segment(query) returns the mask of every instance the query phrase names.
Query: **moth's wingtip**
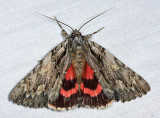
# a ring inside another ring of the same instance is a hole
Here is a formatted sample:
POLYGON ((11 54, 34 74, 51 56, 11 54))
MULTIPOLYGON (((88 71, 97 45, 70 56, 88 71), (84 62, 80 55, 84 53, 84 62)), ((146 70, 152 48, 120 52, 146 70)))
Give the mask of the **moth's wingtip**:
POLYGON ((8 101, 13 101, 12 98, 12 91, 10 91, 10 93, 8 95, 8 101))
POLYGON ((151 87, 150 87, 149 83, 145 82, 147 83, 146 86, 145 91, 144 89, 145 94, 143 95, 145 95, 149 92, 151 91, 151 87))

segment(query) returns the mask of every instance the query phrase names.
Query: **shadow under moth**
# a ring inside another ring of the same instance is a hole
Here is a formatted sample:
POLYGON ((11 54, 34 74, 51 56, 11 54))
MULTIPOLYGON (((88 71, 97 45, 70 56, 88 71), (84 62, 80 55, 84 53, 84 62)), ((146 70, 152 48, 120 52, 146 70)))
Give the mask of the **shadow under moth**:
POLYGON ((55 17, 53 18, 43 15, 44 16, 56 21, 59 26, 62 30, 62 35, 65 40, 57 46, 42 59, 37 66, 16 85, 11 92, 9 96, 10 100, 20 105, 36 108, 46 107, 51 109, 58 110, 63 110, 70 109, 77 106, 81 107, 82 106, 94 108, 104 108, 110 105, 114 101, 119 101, 124 102, 132 100, 145 94, 150 90, 149 84, 139 75, 120 61, 109 52, 101 46, 94 42, 89 40, 91 36, 102 30, 102 28, 91 34, 85 35, 84 36, 80 33, 80 29, 89 22, 99 16, 105 13, 106 11, 91 19, 80 27, 79 30, 75 29, 64 23, 60 21, 55 17), (70 35, 62 28, 61 24, 66 25, 74 31, 70 35))

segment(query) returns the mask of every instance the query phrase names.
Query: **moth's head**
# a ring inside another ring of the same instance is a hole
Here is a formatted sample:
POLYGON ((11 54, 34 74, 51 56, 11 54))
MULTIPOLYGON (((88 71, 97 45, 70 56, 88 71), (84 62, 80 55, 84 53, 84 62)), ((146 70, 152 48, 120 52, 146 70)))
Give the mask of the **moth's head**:
POLYGON ((84 50, 84 47, 86 47, 88 42, 87 41, 84 37, 85 36, 82 36, 80 32, 76 29, 74 30, 73 31, 70 35, 70 38, 69 39, 71 43, 70 42, 71 49, 74 53, 74 50, 80 49, 84 50))
POLYGON ((74 32, 72 32, 70 37, 74 38, 75 37, 80 37, 81 35, 81 33, 76 29, 74 30, 72 31, 74 32))

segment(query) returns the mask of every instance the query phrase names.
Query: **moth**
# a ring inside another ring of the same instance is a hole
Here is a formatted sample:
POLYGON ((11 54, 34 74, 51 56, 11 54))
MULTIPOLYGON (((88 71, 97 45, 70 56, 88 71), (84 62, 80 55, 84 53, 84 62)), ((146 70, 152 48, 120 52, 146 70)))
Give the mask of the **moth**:
POLYGON ((115 101, 119 101, 124 102, 132 100, 145 94, 150 90, 149 84, 139 75, 120 61, 109 52, 101 46, 94 42, 90 40, 91 37, 103 29, 103 27, 100 29, 92 33, 87 35, 83 35, 80 33, 80 29, 89 22, 99 16, 105 13, 106 11, 89 20, 78 29, 74 29, 68 25, 56 19, 56 17, 52 18, 44 15, 42 15, 56 21, 62 31, 62 35, 65 40, 57 46, 42 59, 37 66, 14 87, 9 96, 10 100, 20 105, 36 108, 46 107, 51 109, 58 110, 67 110, 77 106, 82 107, 80 106, 95 108, 105 108, 110 105, 115 101), (70 35, 62 28, 61 24, 68 26, 73 31, 70 35))

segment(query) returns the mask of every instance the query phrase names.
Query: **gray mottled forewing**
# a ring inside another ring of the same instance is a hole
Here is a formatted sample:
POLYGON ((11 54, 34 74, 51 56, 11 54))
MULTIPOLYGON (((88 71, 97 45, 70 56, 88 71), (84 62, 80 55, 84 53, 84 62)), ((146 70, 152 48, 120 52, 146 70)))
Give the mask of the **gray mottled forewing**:
POLYGON ((145 94, 150 90, 150 86, 149 85, 141 76, 136 73, 131 69, 125 65, 110 53, 102 47, 96 43, 92 41, 89 41, 90 49, 87 59, 88 62, 93 69, 98 79, 98 80, 102 87, 104 92, 107 97, 115 99, 117 101, 121 100, 122 102, 129 101, 136 98, 136 97, 140 97, 144 94, 145 94))
POLYGON ((66 46, 67 46, 68 40, 66 40, 64 41, 56 47, 43 58, 35 68, 14 87, 9 96, 12 101, 18 104, 20 104, 26 106, 38 108, 39 107, 43 107, 47 106, 47 103, 50 102, 54 102, 57 98, 59 95, 59 93, 61 86, 63 80, 67 69, 70 64, 69 57, 66 46))

